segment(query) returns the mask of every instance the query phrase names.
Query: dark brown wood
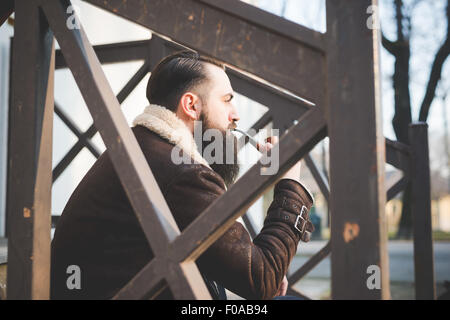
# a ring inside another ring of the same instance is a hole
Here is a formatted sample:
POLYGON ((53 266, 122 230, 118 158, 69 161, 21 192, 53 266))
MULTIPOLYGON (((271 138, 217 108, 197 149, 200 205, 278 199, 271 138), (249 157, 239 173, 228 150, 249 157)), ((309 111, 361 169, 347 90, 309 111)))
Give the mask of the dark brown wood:
POLYGON ((421 122, 410 124, 409 131, 409 139, 411 147, 411 175, 412 201, 411 208, 413 219, 414 263, 415 267, 415 279, 416 299, 436 299, 436 293, 434 275, 434 264, 431 215, 430 171, 429 164, 428 137, 428 124, 421 122))
POLYGON ((404 176, 392 186, 388 189, 386 199, 387 197, 387 201, 389 201, 394 198, 397 194, 404 190, 408 182, 408 179, 404 176))
MULTIPOLYGON (((289 30, 290 36, 285 35, 282 30, 274 30, 264 27, 270 23, 269 18, 279 20, 275 15, 263 14, 262 10, 236 0, 227 0, 227 8, 238 6, 245 9, 245 15, 252 18, 245 20, 232 12, 216 6, 205 6, 202 2, 191 0, 180 1, 176 0, 147 0, 139 2, 124 2, 120 0, 103 1, 99 0, 87 0, 87 2, 142 25, 160 34, 167 36, 181 44, 240 68, 293 92, 310 101, 317 102, 323 98, 324 68, 324 56, 320 49, 305 45, 306 39, 301 42, 293 36, 294 25, 289 30), (144 6, 147 14, 141 14, 144 6), (257 24, 254 19, 260 19, 257 24)), ((295 30, 298 34, 307 33, 311 35, 308 39, 315 39, 322 43, 322 35, 298 26, 295 30)))
POLYGON ((67 115, 63 109, 55 102, 54 111, 55 113, 72 132, 80 141, 92 154, 95 158, 98 158, 101 154, 97 147, 95 146, 91 140, 85 137, 85 136, 76 124, 75 122, 70 119, 69 115, 67 115))
POLYGON ((405 175, 408 175, 410 171, 410 148, 409 146, 397 141, 393 141, 385 137, 386 155, 386 163, 390 164, 398 169, 402 170, 405 175))
POLYGON ((289 37, 307 46, 319 51, 325 51, 326 46, 324 34, 307 28, 276 15, 250 5, 244 2, 224 0, 197 0, 227 13, 238 17, 242 20, 275 31, 284 37, 289 37))
POLYGON ((256 102, 268 107, 275 117, 273 117, 276 121, 273 126, 274 128, 278 128, 283 131, 292 125, 292 121, 298 119, 311 109, 312 105, 304 101, 299 98, 284 92, 274 87, 259 81, 228 67, 227 72, 230 79, 233 89, 239 93, 256 102), (287 116, 289 121, 284 120, 287 116))
POLYGON ((194 222, 189 225, 179 237, 172 243, 170 253, 173 261, 194 260, 202 253, 230 227, 238 217, 242 216, 255 200, 283 174, 308 152, 312 149, 315 144, 326 136, 325 121, 320 110, 315 108, 302 117, 299 123, 280 139, 280 143, 274 146, 273 152, 279 152, 279 169, 277 175, 261 175, 261 166, 259 162, 247 171, 233 186, 202 213, 194 222))
POLYGON ((313 106, 298 98, 280 90, 251 78, 242 73, 229 68, 227 71, 232 86, 235 91, 243 95, 256 102, 268 107, 270 109, 271 119, 273 122, 273 128, 280 129, 281 133, 293 125, 293 120, 296 120, 302 116, 313 107, 313 106))
POLYGON ((387 244, 387 234, 384 211, 386 194, 384 187, 385 141, 382 134, 379 68, 379 30, 367 28, 367 8, 372 5, 377 5, 377 1, 363 0, 354 0, 342 1, 328 0, 326 4, 328 45, 327 56, 328 74, 327 78, 328 96, 328 123, 330 142, 330 209, 333 214, 331 224, 332 268, 332 299, 390 299, 389 286, 387 244), (369 289, 367 285, 368 274, 366 269, 372 265, 379 265, 381 273, 381 289, 369 289))
MULTIPOLYGON (((8 84, 9 82, 8 101, 8 110, 13 110, 13 83, 12 79, 14 63, 13 65, 13 55, 14 57, 13 50, 14 46, 13 42, 15 37, 10 37, 10 46, 9 69, 9 79, 8 84)), ((9 223, 8 218, 9 207, 11 204, 8 198, 8 189, 10 184, 14 183, 10 173, 9 174, 9 169, 8 164, 6 164, 7 168, 6 173, 6 194, 5 217, 5 238, 8 238, 9 232, 9 223)), ((12 129, 11 127, 13 123, 12 120, 12 112, 8 112, 8 137, 7 142, 8 140, 7 150, 10 151, 14 142, 12 138, 12 129)), ((7 157, 8 161, 9 163, 9 157, 7 157)))
POLYGON ((69 67, 86 102, 90 112, 108 150, 112 162, 123 185, 140 223, 152 249, 156 255, 166 251, 167 243, 175 238, 179 234, 179 230, 138 144, 121 111, 120 106, 109 85, 93 49, 88 41, 83 28, 70 30, 66 26, 66 9, 70 2, 66 1, 42 2, 42 8, 64 54, 69 67))
MULTIPOLYGON (((187 50, 188 48, 162 38, 153 33, 151 40, 146 40, 100 45, 93 47, 101 63, 114 63, 147 59, 149 69, 153 69, 159 61, 169 54, 182 50, 187 50)), ((297 119, 310 109, 312 105, 297 97, 293 96, 263 82, 259 81, 232 68, 228 68, 227 72, 233 87, 236 91, 257 102, 279 111, 282 109, 283 113, 290 114, 292 119, 297 119)), ((60 50, 56 50, 56 68, 66 68, 67 66, 60 50)))
POLYGON ((291 286, 293 285, 306 275, 308 273, 324 259, 331 253, 331 243, 329 240, 326 245, 320 250, 315 254, 305 263, 298 269, 288 277, 288 281, 291 286))
POLYGON ((14 0, 4 0, 1 7, 0 8, 0 26, 4 23, 13 12, 14 10, 14 0))
MULTIPOLYGON (((80 139, 75 143, 69 151, 53 169, 53 183, 57 180, 62 173, 69 165, 78 154, 85 146, 82 140, 86 140, 88 141, 98 132, 95 126, 94 122, 82 135, 83 139, 80 139)), ((148 66, 145 62, 138 70, 130 79, 117 95, 119 103, 123 102, 146 75, 148 72, 148 66)))
MULTIPOLYGON (((257 132, 271 122, 272 118, 272 116, 270 110, 269 110, 260 118, 255 122, 247 132, 250 136, 254 136, 257 132)), ((238 142, 239 152, 249 141, 249 140, 245 135, 241 135, 243 136, 239 137, 238 142)))
MULTIPOLYGON (((145 60, 148 58, 149 50, 149 45, 151 44, 151 40, 140 40, 138 41, 133 41, 109 44, 93 46, 95 52, 98 57, 99 61, 103 64, 117 63, 131 61, 141 60, 145 60)), ((67 68, 67 64, 61 51, 62 50, 56 50, 56 69, 67 68)))
MULTIPOLYGON (((235 90, 271 108, 254 126, 263 126, 270 121, 283 132, 300 116, 300 123, 287 133, 273 152, 280 151, 280 169, 277 175, 265 176, 260 174, 261 165, 257 164, 180 235, 179 231, 151 172, 119 108, 119 104, 160 59, 180 46, 155 35, 151 40, 91 47, 83 30, 69 30, 66 26, 68 0, 40 2, 53 29, 94 119, 94 124, 83 134, 68 121, 64 121, 79 138, 78 147, 71 150, 59 170, 67 165, 84 146, 90 147, 90 140, 98 126, 118 173, 156 257, 121 290, 115 298, 152 298, 168 285, 176 299, 210 298, 194 260, 206 249, 269 187, 291 166, 304 156, 322 191, 328 200, 328 185, 306 153, 328 133, 323 110, 329 123, 332 192, 330 200, 333 213, 332 240, 289 278, 293 284, 322 260, 333 246, 332 273, 332 298, 389 299, 389 284, 384 216, 385 193, 384 186, 384 159, 403 171, 405 176, 388 190, 388 198, 401 190, 412 172, 418 197, 415 206, 420 227, 415 235, 415 247, 417 295, 431 298, 430 277, 417 270, 430 270, 430 251, 432 271, 432 250, 429 199, 423 191, 429 190, 428 150, 425 157, 417 150, 425 150, 423 128, 411 129, 410 136, 419 136, 417 145, 410 147, 382 138, 380 124, 378 58, 378 31, 367 29, 367 6, 378 3, 369 0, 327 1, 328 35, 322 35, 236 0, 146 0, 139 2, 91 0, 87 1, 150 28, 200 52, 231 64, 228 73, 235 90), (103 73, 100 63, 147 59, 144 65, 115 99, 103 73), (382 289, 369 291, 366 287, 366 268, 372 264, 380 265, 382 273, 382 289), (281 88, 314 102, 315 106, 289 94, 281 88), (409 163, 410 152, 414 154, 412 168, 409 163), (416 178, 415 168, 425 168, 420 173, 416 178), (325 83, 329 94, 325 100, 325 83), (278 87, 269 84, 256 77, 262 78, 278 87)), ((18 204, 31 199, 32 210, 23 210, 23 217, 11 214, 13 265, 19 265, 18 259, 33 253, 32 259, 11 273, 12 281, 25 283, 25 287, 16 287, 20 297, 44 297, 48 290, 49 214, 49 194, 51 171, 51 132, 45 124, 51 122, 53 68, 39 68, 52 56, 41 32, 51 33, 34 2, 26 9, 24 0, 17 0, 22 13, 16 35, 22 38, 15 48, 23 51, 14 55, 15 75, 13 85, 28 77, 15 92, 11 124, 24 119, 23 123, 12 130, 11 156, 18 160, 20 142, 30 137, 32 130, 41 135, 25 143, 26 152, 19 155, 31 157, 11 163, 8 192, 8 212, 17 211, 18 204), (24 59, 28 42, 34 55, 25 65, 19 65, 18 59, 24 59), (24 12, 33 12, 30 26, 25 26, 24 12), (19 176, 20 165, 28 165, 30 161, 34 164, 19 176), (31 114, 25 115, 21 108, 26 105, 31 107, 31 114), (14 191, 25 185, 24 195, 15 195, 14 191), (22 222, 28 215, 33 222, 31 226, 22 222), (24 247, 18 255, 14 247, 23 243, 24 247), (30 124, 23 133, 17 129, 30 124), (24 280, 19 280, 20 271, 25 273, 24 280), (25 89, 36 94, 25 95, 25 89)), ((64 67, 67 63, 62 55, 57 55, 57 67, 64 67)), ((57 108, 57 115, 64 116, 57 108)))
MULTIPOLYGON (((276 111, 290 115, 292 119, 297 119, 310 109, 312 104, 292 95, 282 91, 278 88, 274 87, 255 78, 240 72, 240 70, 228 67, 226 71, 230 79, 231 84, 236 91, 245 96, 276 111)), ((157 64, 161 60, 168 55, 183 50, 189 50, 189 48, 167 40, 152 33, 152 39, 146 42, 142 41, 129 42, 129 49, 132 53, 135 49, 141 52, 145 49, 149 50, 148 59, 149 69, 153 69, 157 64)), ((109 50, 114 51, 116 46, 125 51, 124 43, 118 43, 116 44, 111 44, 104 48, 100 48, 100 46, 94 46, 94 50, 103 49, 98 51, 106 55, 110 55, 109 50)), ((122 61, 128 61, 128 58, 124 56, 122 61)), ((135 55, 130 54, 131 58, 135 55)))
POLYGON ((173 295, 176 300, 190 300, 195 299, 202 300, 211 299, 210 295, 203 279, 197 268, 195 261, 190 261, 177 264, 178 263, 171 263, 165 266, 168 268, 167 280, 170 284, 170 288, 173 295))
MULTIPOLYGON (((66 26, 65 14, 69 1, 60 0, 50 3, 43 1, 42 8, 64 54, 69 67, 86 102, 96 125, 104 141, 115 169, 122 183, 144 233, 155 257, 166 257, 168 245, 179 234, 179 230, 155 179, 133 134, 120 110, 118 101, 109 85, 94 51, 87 38, 82 26, 78 29, 69 30, 66 26)), ((159 270, 167 282, 175 298, 210 298, 209 293, 194 262, 181 264, 173 263, 169 264, 167 270, 159 270)), ((134 290, 133 282, 126 291, 134 290)))
POLYGON ((327 180, 320 171, 317 167, 309 154, 305 155, 304 159, 306 164, 318 186, 321 192, 325 198, 328 203, 329 201, 329 185, 327 180))
POLYGON ((9 181, 7 194, 8 202, 8 276, 7 299, 49 299, 50 259, 51 185, 53 108, 54 58, 53 35, 39 9, 34 1, 18 0, 15 4, 14 56, 12 60, 14 72, 12 76, 12 107, 10 111, 10 139, 8 157, 8 167, 9 181))
MULTIPOLYGON (((108 63, 123 61, 127 61, 147 58, 147 69, 143 66, 118 95, 119 102, 122 102, 126 96, 122 94, 124 90, 129 89, 130 84, 134 87, 141 79, 148 69, 152 69, 157 63, 167 55, 180 50, 186 50, 187 48, 175 43, 171 42, 153 34, 151 40, 137 41, 112 44, 95 46, 93 47, 101 62, 108 63)), ((246 96, 255 101, 266 105, 279 115, 283 115, 285 117, 277 116, 276 119, 277 125, 284 130, 289 126, 284 124, 280 127, 281 122, 286 123, 286 116, 290 117, 290 122, 294 119, 298 118, 311 108, 311 105, 298 98, 250 77, 236 70, 229 68, 227 71, 231 82, 236 91, 246 96)), ((94 149, 90 148, 92 144, 89 139, 97 132, 93 124, 81 137, 83 138, 78 141, 55 167, 53 171, 53 181, 56 181, 62 173, 84 147, 88 148, 94 156, 98 157, 94 149)), ((253 125, 253 129, 258 130, 272 120, 272 115, 267 113, 253 125)), ((56 50, 57 66, 60 68, 67 67, 66 63, 60 50, 56 50)), ((58 111, 57 107, 54 111, 58 111)))
POLYGON ((255 229, 248 212, 246 212, 242 217, 245 226, 252 239, 254 239, 257 235, 258 234, 255 229))
MULTIPOLYGON (((231 84, 235 91, 269 108, 269 113, 264 115, 255 125, 254 129, 258 130, 263 127, 258 125, 262 124, 266 125, 269 121, 266 117, 270 116, 270 120, 273 121, 273 127, 280 129, 280 134, 293 125, 293 121, 298 119, 314 106, 313 104, 269 84, 250 75, 245 74, 241 70, 228 66, 226 71, 229 77, 231 84)), ((152 60, 149 65, 154 67, 159 60, 172 53, 182 50, 187 50, 188 48, 170 41, 164 39, 154 34, 152 37, 152 42, 150 49, 152 60)))
POLYGON ((153 258, 136 276, 113 297, 114 300, 136 300, 146 298, 150 299, 159 293, 164 288, 163 279, 165 272, 162 271, 167 268, 168 262, 157 258, 153 258))
MULTIPOLYGON (((280 143, 274 146, 273 152, 279 152, 279 172, 275 175, 262 175, 260 170, 264 170, 260 163, 256 164, 223 195, 210 206, 171 243, 165 255, 162 251, 159 256, 163 256, 171 261, 180 262, 181 266, 176 265, 168 266, 173 274, 168 273, 166 277, 174 280, 170 282, 170 286, 176 296, 183 299, 191 297, 193 293, 196 297, 204 296, 204 293, 198 293, 199 283, 203 286, 203 282, 199 280, 193 266, 196 259, 200 255, 232 225, 259 196, 266 188, 275 183, 277 178, 295 163, 319 141, 325 136, 326 132, 325 122, 319 109, 313 109, 307 113, 295 127, 281 139, 280 143), (181 275, 183 274, 190 275, 185 280, 181 275), (186 269, 180 267, 186 265, 191 266, 186 269), (189 287, 189 284, 198 284, 194 287, 189 287)), ((128 295, 127 291, 142 293, 145 288, 140 289, 140 282, 151 277, 154 270, 149 266, 149 271, 143 271, 127 285, 127 290, 121 294, 128 295)))

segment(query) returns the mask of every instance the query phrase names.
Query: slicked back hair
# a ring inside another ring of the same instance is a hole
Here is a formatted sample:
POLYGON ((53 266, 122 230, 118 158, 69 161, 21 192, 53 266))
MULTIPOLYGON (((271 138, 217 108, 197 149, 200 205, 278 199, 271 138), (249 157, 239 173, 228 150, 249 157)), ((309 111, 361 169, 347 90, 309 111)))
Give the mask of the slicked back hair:
POLYGON ((213 59, 199 55, 196 51, 181 51, 166 57, 158 63, 152 72, 148 82, 146 94, 147 98, 151 104, 155 104, 163 106, 174 112, 176 111, 180 99, 183 94, 188 91, 208 80, 205 67, 205 63, 209 63, 217 66, 225 70, 225 66, 221 63, 213 59))

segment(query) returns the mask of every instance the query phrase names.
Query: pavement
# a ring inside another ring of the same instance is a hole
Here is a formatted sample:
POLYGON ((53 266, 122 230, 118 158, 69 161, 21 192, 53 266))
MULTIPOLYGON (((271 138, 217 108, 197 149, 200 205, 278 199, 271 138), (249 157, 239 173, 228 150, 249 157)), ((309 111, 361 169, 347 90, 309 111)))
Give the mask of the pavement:
MULTIPOLYGON (((389 241, 388 243, 391 295, 393 299, 414 299, 414 270, 413 245, 411 241, 389 241)), ((297 283, 294 287, 313 299, 329 299, 331 290, 330 287, 330 257, 327 257, 302 279, 297 283)), ((450 281, 450 242, 434 242, 434 263, 437 297, 444 292, 443 282, 446 280, 450 281)), ((308 243, 301 243, 298 249, 298 251, 291 264, 291 270, 295 270, 302 265, 325 245, 327 241, 311 241, 308 243)), ((5 238, 0 238, 0 264, 6 262, 7 254, 7 242, 5 238)), ((237 299, 238 297, 230 293, 231 298, 237 299)))
POLYGON ((7 260, 7 240, 4 238, 0 237, 0 264, 3 263, 5 263, 7 260))
MULTIPOLYGON (((413 245, 411 241, 389 241, 388 243, 391 295, 393 299, 414 299, 415 295, 414 290, 414 268, 413 245)), ((294 287, 309 296, 315 299, 324 299, 329 298, 331 290, 330 287, 330 257, 327 257, 302 279, 294 287)), ((437 297, 444 292, 443 282, 446 280, 450 281, 450 242, 434 242, 434 265, 437 297)), ((291 264, 291 270, 295 270, 303 264, 326 244, 326 241, 311 241, 308 243, 301 243, 298 249, 297 255, 293 260, 291 264)))

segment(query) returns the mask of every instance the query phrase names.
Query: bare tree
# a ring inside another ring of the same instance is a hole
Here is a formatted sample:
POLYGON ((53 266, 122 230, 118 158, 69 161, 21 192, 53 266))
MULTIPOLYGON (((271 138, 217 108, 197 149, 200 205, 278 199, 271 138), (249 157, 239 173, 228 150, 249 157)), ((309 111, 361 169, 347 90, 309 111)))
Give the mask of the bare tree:
MULTIPOLYGON (((382 45, 388 52, 394 56, 395 60, 394 72, 392 80, 395 94, 394 99, 395 112, 392 122, 397 139, 401 142, 408 144, 408 125, 412 122, 411 107, 410 84, 411 79, 410 74, 410 67, 411 47, 410 43, 412 28, 411 20, 413 9, 421 0, 410 1, 407 5, 403 0, 393 0, 395 11, 396 33, 397 37, 396 41, 387 39, 383 33, 382 38, 382 45)), ((447 26, 447 30, 445 39, 434 57, 426 87, 426 91, 421 104, 420 110, 419 121, 427 121, 430 107, 435 97, 436 89, 441 78, 442 68, 445 61, 450 54, 450 0, 447 0, 446 12, 447 26)), ((403 206, 401 219, 397 235, 398 238, 410 238, 412 234, 412 221, 410 204, 411 202, 411 186, 408 185, 403 195, 403 206)))

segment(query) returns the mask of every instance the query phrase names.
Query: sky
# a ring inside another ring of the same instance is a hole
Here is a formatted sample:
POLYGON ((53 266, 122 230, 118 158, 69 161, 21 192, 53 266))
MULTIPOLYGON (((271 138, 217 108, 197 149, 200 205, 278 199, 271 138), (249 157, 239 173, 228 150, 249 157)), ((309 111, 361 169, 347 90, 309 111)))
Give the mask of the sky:
MULTIPOLYGON (((447 26, 445 12, 446 0, 404 0, 405 5, 409 5, 414 1, 418 3, 412 12, 412 29, 410 42, 411 48, 410 71, 410 90, 413 121, 417 121, 422 100, 424 96, 434 56, 445 38, 447 26)), ((430 167, 450 179, 450 160, 445 153, 445 145, 450 149, 450 141, 444 137, 445 127, 450 121, 450 58, 448 58, 442 69, 442 78, 436 92, 437 97, 433 100, 427 121, 429 126, 430 167), (444 100, 445 95, 449 96, 444 100)), ((325 0, 241 0, 257 7, 322 33, 326 32, 326 9, 325 0)), ((397 141, 392 125, 392 119, 394 115, 394 91, 392 87, 392 78, 395 60, 393 56, 381 46, 381 74, 383 133, 385 137, 397 141)), ((381 29, 385 36, 392 41, 396 41, 396 27, 393 0, 378 0, 381 29)))
MULTIPOLYGON (((411 89, 413 120, 418 120, 419 109, 424 93, 433 57, 438 48, 444 39, 446 27, 445 16, 446 0, 424 0, 413 10, 413 36, 411 40, 411 89)), ((326 23, 325 0, 243 0, 247 2, 272 13, 282 16, 283 8, 285 18, 320 32, 326 32, 326 23)), ((393 93, 391 78, 394 68, 394 59, 383 47, 381 53, 383 112, 383 128, 385 136, 391 139, 396 139, 391 124, 394 109, 393 100, 393 93)), ((380 19, 383 32, 391 40, 395 40, 395 34, 396 30, 392 0, 380 0, 379 5, 380 19)), ((443 118, 443 103, 441 99, 435 99, 431 108, 429 118, 429 128, 434 132, 443 132, 444 123, 443 118)), ((450 78, 444 82, 447 89, 441 88, 440 93, 445 91, 450 93, 450 78)), ((448 61, 444 66, 442 74, 450 74, 450 64, 448 61)), ((446 102, 447 109, 450 104, 450 96, 446 102)), ((446 118, 450 120, 449 113, 446 118)), ((406 3, 412 2, 407 0, 406 3)))

